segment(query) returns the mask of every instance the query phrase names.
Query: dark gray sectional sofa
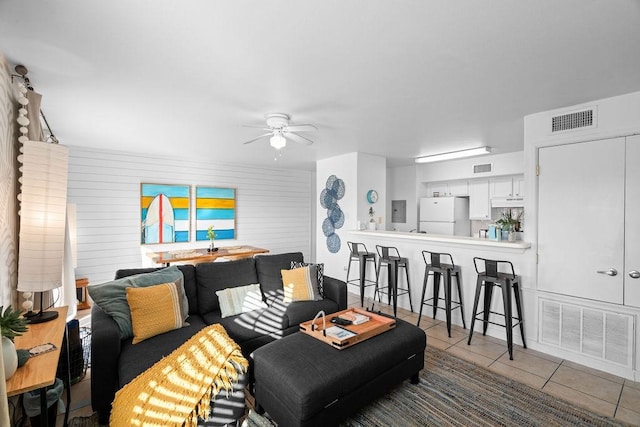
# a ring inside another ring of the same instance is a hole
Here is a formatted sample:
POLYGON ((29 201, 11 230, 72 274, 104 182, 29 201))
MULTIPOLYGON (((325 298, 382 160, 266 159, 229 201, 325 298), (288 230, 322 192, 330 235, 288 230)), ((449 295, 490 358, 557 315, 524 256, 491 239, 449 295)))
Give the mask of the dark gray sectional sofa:
MULTIPOLYGON (((345 282, 329 277, 323 277, 324 299, 319 301, 307 301, 282 304, 283 287, 280 270, 289 269, 292 261, 303 262, 303 256, 300 252, 274 255, 264 255, 253 258, 227 262, 206 263, 178 266, 184 277, 184 286, 189 304, 189 326, 162 334, 133 345, 131 339, 121 340, 115 321, 95 304, 92 309, 91 378, 92 408, 98 413, 101 424, 107 424, 111 407, 116 391, 174 350, 205 326, 216 323, 222 324, 228 333, 240 346, 248 361, 252 352, 263 345, 299 330, 299 323, 312 319, 318 311, 323 310, 328 314, 347 308, 347 291, 345 282), (221 317, 216 291, 232 287, 258 283, 268 307, 225 318, 221 317)), ((158 268, 118 270, 116 279, 137 274, 151 272, 158 268)))

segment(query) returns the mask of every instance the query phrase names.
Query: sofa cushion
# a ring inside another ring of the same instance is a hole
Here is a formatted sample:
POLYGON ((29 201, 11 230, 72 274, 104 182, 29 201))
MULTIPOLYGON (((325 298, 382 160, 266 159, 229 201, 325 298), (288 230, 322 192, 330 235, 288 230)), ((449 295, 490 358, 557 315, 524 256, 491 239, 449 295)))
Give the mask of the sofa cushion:
POLYGON ((133 335, 133 345, 162 333, 185 326, 182 303, 183 292, 181 283, 168 282, 163 284, 141 288, 133 287, 126 288, 126 296, 131 312, 133 335))
MULTIPOLYGON (((115 320, 118 326, 121 339, 132 338, 133 334, 130 309, 126 297, 126 288, 131 287, 142 287, 151 286, 163 283, 180 281, 184 283, 182 272, 177 267, 173 266, 147 273, 124 277, 113 281, 89 286, 88 291, 91 297, 98 306, 115 320)), ((183 305, 183 313, 188 313, 188 305, 186 296, 180 298, 183 305)))
POLYGON ((195 273, 198 290, 198 308, 201 315, 219 310, 219 300, 215 292, 228 288, 258 283, 258 279, 255 267, 255 262, 253 258, 247 258, 234 261, 202 263, 196 265, 195 273))
POLYGON ((216 292, 219 301, 221 316, 223 318, 267 307, 262 299, 262 295, 260 289, 259 284, 253 284, 249 285, 229 288, 216 292))
POLYGON ((134 345, 131 341, 123 341, 118 364, 119 386, 122 387, 161 359, 169 354, 200 330, 206 326, 202 319, 198 315, 187 317, 188 326, 161 334, 134 345))
MULTIPOLYGON (((184 290, 188 301, 189 309, 189 314, 198 314, 198 304, 197 289, 195 277, 195 269, 194 265, 180 265, 176 267, 182 272, 184 279, 184 290)), ((158 268, 145 268, 121 269, 116 271, 115 279, 119 279, 125 277, 161 270, 166 267, 160 267, 158 268)))
POLYGON ((272 305, 275 300, 282 299, 283 291, 281 271, 289 269, 292 261, 299 262, 304 262, 303 253, 299 252, 272 255, 258 255, 254 257, 256 266, 258 278, 263 294, 268 305, 272 305))
POLYGON ((271 308, 255 310, 237 315, 223 318, 219 312, 210 312, 203 315, 203 318, 206 324, 220 323, 235 341, 242 346, 244 342, 266 335, 274 338, 278 338, 282 336, 282 330, 286 328, 288 324, 288 319, 283 311, 270 307, 271 308))
POLYGON ((322 310, 327 314, 338 311, 337 307, 337 303, 329 299, 322 299, 324 300, 314 301, 294 302, 285 304, 280 301, 276 302, 271 308, 279 312, 284 312, 284 317, 288 323, 285 327, 297 326, 301 323, 313 319, 318 312, 322 310))
POLYGON ((319 291, 317 277, 317 266, 313 265, 296 268, 289 270, 281 270, 284 295, 283 302, 287 303, 295 301, 315 301, 323 298, 319 291))

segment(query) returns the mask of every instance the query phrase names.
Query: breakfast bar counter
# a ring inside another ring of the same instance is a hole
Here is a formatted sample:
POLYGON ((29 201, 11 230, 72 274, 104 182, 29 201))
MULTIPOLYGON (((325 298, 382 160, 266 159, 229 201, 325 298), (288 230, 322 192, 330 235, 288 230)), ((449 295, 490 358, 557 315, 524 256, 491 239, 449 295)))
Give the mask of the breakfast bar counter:
POLYGON ((523 251, 531 247, 531 243, 517 240, 513 242, 505 241, 496 241, 483 238, 460 236, 450 236, 410 232, 387 231, 381 230, 354 230, 349 232, 355 236, 359 235, 371 238, 381 237, 402 240, 412 240, 445 244, 462 245, 470 245, 509 249, 519 251, 523 251))
MULTIPOLYGON (((454 236, 378 230, 352 230, 347 232, 346 240, 364 243, 370 252, 376 252, 376 245, 396 247, 401 256, 408 258, 411 296, 414 312, 419 312, 424 276, 425 264, 422 254, 423 250, 451 254, 456 265, 461 267, 462 296, 466 323, 470 325, 477 275, 473 261, 473 257, 511 261, 516 272, 522 279, 521 284, 524 303, 528 305, 527 297, 535 298, 530 291, 534 285, 535 261, 535 251, 531 249, 531 243, 523 241, 496 241, 474 237, 454 236)), ((494 295, 491 309, 502 313, 502 301, 500 296, 494 295)), ((398 295, 398 306, 406 309, 410 308, 408 295, 398 295)), ((490 325, 488 334, 504 339, 504 328, 494 328, 490 325)), ((455 310, 452 315, 452 323, 462 325, 459 309, 455 310)), ((375 279, 375 273, 371 265, 367 269, 367 278, 375 279)), ((424 306, 423 315, 432 316, 432 307, 424 306)), ((386 275, 384 271, 380 279, 382 285, 386 287, 386 275)), ((433 293, 432 279, 429 279, 428 295, 433 293)), ((373 287, 369 287, 364 297, 372 297, 373 287)), ((438 319, 444 320, 444 310, 438 310, 438 319)), ((401 287, 404 287, 404 274, 400 274, 401 287)), ((360 292, 354 287, 350 287, 349 292, 360 292)), ((525 313, 527 317, 534 313, 525 313)), ((458 293, 454 292, 454 300, 458 293)), ((519 333, 513 335, 518 338, 519 333)))

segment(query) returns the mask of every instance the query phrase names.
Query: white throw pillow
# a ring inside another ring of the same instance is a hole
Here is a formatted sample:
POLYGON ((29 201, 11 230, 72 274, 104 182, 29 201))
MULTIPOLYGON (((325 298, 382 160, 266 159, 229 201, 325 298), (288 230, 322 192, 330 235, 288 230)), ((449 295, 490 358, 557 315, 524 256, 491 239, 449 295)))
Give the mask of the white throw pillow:
POLYGON ((262 300, 262 296, 259 284, 253 284, 244 286, 228 288, 220 291, 216 291, 216 295, 218 296, 221 313, 221 317, 227 317, 267 307, 266 303, 262 300))

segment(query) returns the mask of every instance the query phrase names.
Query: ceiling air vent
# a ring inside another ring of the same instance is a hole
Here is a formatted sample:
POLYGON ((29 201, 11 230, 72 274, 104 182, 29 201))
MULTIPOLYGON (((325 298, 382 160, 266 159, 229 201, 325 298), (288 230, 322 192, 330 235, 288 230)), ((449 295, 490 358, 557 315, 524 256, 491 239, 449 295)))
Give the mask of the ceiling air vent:
POLYGON ((552 117, 552 133, 555 132, 567 131, 582 128, 594 126, 595 110, 592 108, 584 110, 570 113, 558 116, 552 117))
POLYGON ((492 171, 492 165, 493 164, 490 163, 486 164, 482 164, 474 165, 473 168, 473 172, 474 174, 481 173, 487 173, 492 171))

